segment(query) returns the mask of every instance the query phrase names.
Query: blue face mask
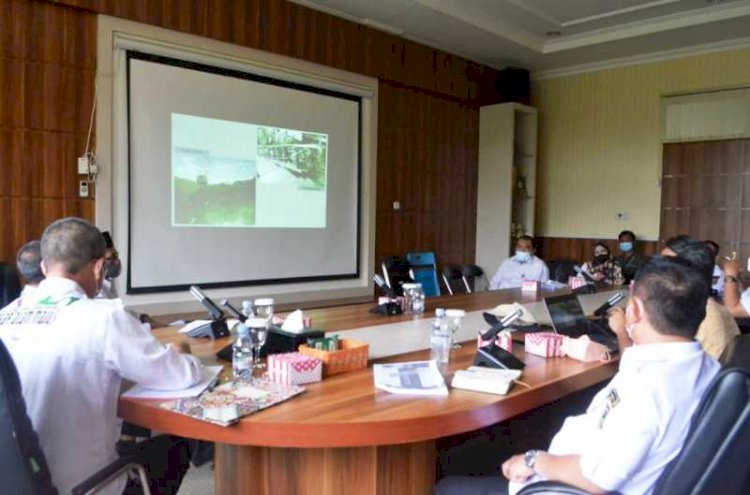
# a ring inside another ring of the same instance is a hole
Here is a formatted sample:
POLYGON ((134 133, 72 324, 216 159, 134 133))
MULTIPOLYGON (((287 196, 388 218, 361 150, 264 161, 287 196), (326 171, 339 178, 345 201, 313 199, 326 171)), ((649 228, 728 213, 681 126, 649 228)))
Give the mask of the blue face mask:
POLYGON ((633 243, 631 242, 620 242, 619 245, 619 249, 623 252, 628 252, 632 251, 633 247, 633 243))
POLYGON ((531 260, 531 253, 520 251, 516 251, 514 256, 515 260, 521 263, 525 263, 531 260))

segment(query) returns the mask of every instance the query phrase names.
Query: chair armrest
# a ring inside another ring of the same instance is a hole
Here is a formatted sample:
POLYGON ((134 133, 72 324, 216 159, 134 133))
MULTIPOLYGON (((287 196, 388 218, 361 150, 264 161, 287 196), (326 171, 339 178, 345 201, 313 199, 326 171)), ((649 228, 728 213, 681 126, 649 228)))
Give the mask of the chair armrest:
POLYGON ((132 456, 127 457, 121 457, 101 469, 82 482, 75 486, 72 490, 72 495, 84 495, 97 492, 120 477, 123 474, 129 471, 134 470, 138 471, 140 476, 145 495, 150 495, 147 477, 144 469, 142 465, 138 464, 132 456))
MULTIPOLYGON (((541 481, 528 485, 516 494, 519 495, 591 495, 590 492, 578 488, 558 481, 541 481)), ((608 495, 620 495, 619 492, 608 492, 608 495)))

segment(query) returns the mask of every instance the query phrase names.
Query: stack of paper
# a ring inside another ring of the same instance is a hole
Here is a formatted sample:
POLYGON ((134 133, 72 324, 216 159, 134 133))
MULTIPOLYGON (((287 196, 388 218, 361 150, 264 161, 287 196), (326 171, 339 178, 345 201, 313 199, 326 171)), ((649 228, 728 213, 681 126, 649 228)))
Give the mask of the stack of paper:
POLYGON ((199 395, 210 386, 216 383, 218 375, 222 371, 223 366, 220 365, 216 366, 207 366, 202 369, 202 378, 196 385, 182 390, 159 390, 149 389, 137 384, 121 395, 124 397, 133 398, 182 398, 195 397, 199 395))
POLYGON ((377 364, 373 367, 375 387, 396 394, 419 395, 448 395, 448 390, 444 380, 437 366, 436 360, 428 361, 407 362, 388 364, 377 364))
POLYGON ((515 380, 521 376, 521 370, 495 369, 483 367, 472 366, 465 370, 458 370, 455 374, 452 381, 451 386, 455 388, 487 393, 502 395, 507 394, 515 380))

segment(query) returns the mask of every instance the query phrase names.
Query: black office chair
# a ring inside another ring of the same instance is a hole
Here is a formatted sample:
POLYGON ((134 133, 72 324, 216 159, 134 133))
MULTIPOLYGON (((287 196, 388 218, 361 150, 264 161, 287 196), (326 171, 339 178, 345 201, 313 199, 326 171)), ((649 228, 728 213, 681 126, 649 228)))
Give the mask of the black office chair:
POLYGON ((20 279, 15 265, 4 263, 0 263, 0 308, 4 307, 17 298, 20 294, 21 290, 20 279))
POLYGON ((485 290, 489 289, 489 281, 484 271, 480 266, 473 264, 464 264, 461 268, 463 282, 469 293, 473 292, 478 290, 477 281, 482 281, 485 290))
POLYGON ((551 260, 548 265, 550 279, 557 282, 567 284, 570 276, 576 276, 575 266, 578 264, 572 260, 551 260))
POLYGON ((403 295, 402 283, 409 283, 414 281, 410 274, 411 266, 406 259, 398 256, 387 256, 382 261, 381 265, 382 273, 387 285, 393 289, 397 295, 403 295))
MULTIPOLYGON (((0 477, 3 493, 12 493, 16 495, 55 495, 59 493, 52 483, 48 465, 27 412, 16 367, 4 343, 0 339, 0 477)), ((73 495, 95 493, 125 473, 133 471, 138 472, 145 495, 151 495, 145 469, 128 458, 122 457, 102 469, 73 489, 73 495)))
MULTIPOLYGON (((653 495, 739 495, 749 493, 747 483, 750 472, 750 388, 750 375, 748 363, 744 362, 742 367, 727 368, 718 375, 706 393, 694 417, 685 443, 678 457, 670 463, 657 481, 653 495)), ((585 491, 557 482, 546 481, 528 485, 517 495, 549 494, 590 495, 585 491)))
POLYGON ((463 274, 460 267, 450 265, 443 267, 441 273, 442 279, 447 290, 450 295, 453 295, 458 292, 471 293, 471 289, 464 283, 463 274))

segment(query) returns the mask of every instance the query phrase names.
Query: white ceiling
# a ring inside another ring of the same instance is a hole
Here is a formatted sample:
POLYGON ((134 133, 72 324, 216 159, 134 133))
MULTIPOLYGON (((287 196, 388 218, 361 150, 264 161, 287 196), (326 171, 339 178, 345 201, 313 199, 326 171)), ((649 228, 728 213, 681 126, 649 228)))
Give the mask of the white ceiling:
POLYGON ((750 45, 750 0, 291 0, 297 3, 393 33, 498 68, 510 65, 521 66, 541 74, 641 58, 734 46, 750 45))

